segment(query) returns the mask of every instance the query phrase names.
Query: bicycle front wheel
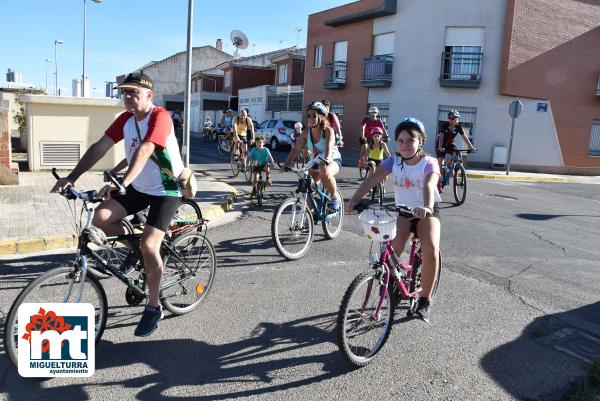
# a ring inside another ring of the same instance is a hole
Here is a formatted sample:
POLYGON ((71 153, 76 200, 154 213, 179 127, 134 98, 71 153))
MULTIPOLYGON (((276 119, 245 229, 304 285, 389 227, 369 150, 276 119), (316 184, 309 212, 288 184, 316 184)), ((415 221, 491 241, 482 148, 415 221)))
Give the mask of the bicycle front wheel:
POLYGON ((359 176, 361 180, 365 178, 367 174, 367 169, 365 168, 359 167, 359 176))
MULTIPOLYGON (((107 262, 108 265, 118 267, 122 265, 130 250, 126 246, 115 240, 109 242, 106 247, 99 248, 97 251, 100 257, 107 262)), ((112 277, 112 273, 104 268, 95 258, 88 258, 88 274, 98 279, 104 279, 112 277)), ((123 226, 126 235, 130 235, 134 233, 134 227, 130 221, 126 219, 121 219, 121 225, 123 226)))
POLYGON ((256 191, 257 203, 260 208, 263 204, 264 190, 264 184, 262 181, 258 181, 256 187, 256 191))
POLYGON ((300 202, 295 198, 288 198, 279 205, 273 216, 271 228, 272 239, 279 254, 289 260, 293 260, 301 258, 309 249, 313 239, 314 227, 314 222, 311 214, 307 209, 303 214, 300 202))
POLYGON ((18 309, 21 304, 28 303, 74 303, 76 297, 81 289, 81 297, 78 302, 93 304, 95 311, 94 321, 95 325, 95 340, 97 344, 100 339, 105 327, 108 309, 105 291, 99 281, 90 275, 86 275, 85 282, 81 288, 81 271, 76 271, 71 267, 60 267, 51 270, 38 277, 24 288, 10 308, 5 321, 3 337, 5 353, 16 368, 18 364, 18 309))
MULTIPOLYGON (((328 213, 328 209, 325 210, 326 216, 322 222, 322 226, 324 234, 327 239, 333 239, 339 236, 342 230, 343 220, 344 214, 342 209, 332 213, 328 213)), ((343 199, 338 190, 336 192, 340 199, 343 199)))
POLYGON ((466 198, 467 185, 467 181, 466 172, 464 168, 461 164, 457 164, 454 171, 453 192, 457 205, 462 205, 466 198))
POLYGON ((231 153, 230 161, 230 165, 233 175, 233 177, 237 177, 241 169, 239 160, 236 156, 234 152, 231 153))
POLYGON ((367 271, 356 277, 346 292, 341 304, 337 322, 338 340, 338 346, 340 350, 350 363, 359 367, 368 364, 382 348, 390 335, 396 303, 395 297, 386 292, 385 286, 381 284, 376 271, 367 271), (376 314, 377 307, 382 297, 384 297, 380 311, 376 314))
POLYGON ((251 174, 252 168, 248 159, 246 158, 246 165, 244 168, 242 163, 242 167, 243 171, 246 181, 248 182, 251 182, 252 176, 252 172, 251 174))
POLYGON ((167 310, 176 315, 181 315, 196 309, 209 293, 213 285, 217 266, 216 256, 214 248, 206 236, 196 232, 189 232, 175 239, 171 245, 176 254, 168 252, 163 261, 164 270, 160 293, 161 302, 167 310))

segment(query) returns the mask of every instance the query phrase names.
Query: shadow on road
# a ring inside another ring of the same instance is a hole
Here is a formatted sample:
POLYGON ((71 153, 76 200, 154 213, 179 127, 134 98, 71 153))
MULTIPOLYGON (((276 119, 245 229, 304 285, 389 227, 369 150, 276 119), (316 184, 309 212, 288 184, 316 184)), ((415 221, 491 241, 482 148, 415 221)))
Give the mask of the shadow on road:
POLYGON ((589 357, 592 360, 600 358, 600 342, 596 342, 587 335, 591 333, 585 327, 600 327, 600 301, 592 304, 565 312, 543 316, 536 319, 524 329, 519 337, 487 353, 481 360, 481 366, 491 377, 516 399, 531 400, 561 400, 567 390, 585 374, 585 363, 571 353, 589 357))
POLYGON ((516 214, 516 217, 523 219, 537 221, 544 221, 562 217, 579 217, 600 218, 600 215, 566 214, 547 214, 525 213, 516 214))
POLYGON ((40 399, 51 401, 82 401, 98 394, 104 386, 121 386, 136 391, 135 400, 221 400, 270 394, 323 381, 349 372, 349 367, 337 351, 323 352, 322 344, 334 342, 335 314, 324 314, 280 324, 268 322, 260 322, 246 339, 224 344, 212 344, 199 340, 184 339, 151 341, 135 341, 119 344, 103 341, 97 346, 96 375, 89 379, 82 379, 83 383, 61 386, 59 379, 54 379, 49 387, 38 380, 21 378, 4 357, 0 358, 0 371, 4 372, 1 378, 0 383, 9 400, 40 399), (116 372, 105 372, 107 377, 126 376, 121 380, 97 382, 98 374, 108 369, 116 372), (200 386, 206 384, 224 384, 211 387, 211 392, 234 388, 232 392, 206 394, 200 386), (120 369, 135 364, 143 364, 135 371, 117 374, 120 369))

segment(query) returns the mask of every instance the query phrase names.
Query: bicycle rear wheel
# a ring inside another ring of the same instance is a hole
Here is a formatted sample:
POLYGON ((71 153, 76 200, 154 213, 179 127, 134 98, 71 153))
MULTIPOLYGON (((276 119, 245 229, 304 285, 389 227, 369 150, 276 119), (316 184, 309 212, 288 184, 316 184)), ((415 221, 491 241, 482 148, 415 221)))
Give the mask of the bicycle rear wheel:
MULTIPOLYGON (((169 227, 171 230, 187 225, 195 224, 203 219, 201 209, 195 201, 191 199, 183 199, 175 214, 170 222, 169 227)), ((195 231, 200 232, 202 231, 203 225, 201 224, 197 226, 195 231)))
MULTIPOLYGON (((18 307, 24 303, 72 303, 79 292, 81 283, 80 271, 75 272, 72 267, 60 267, 51 270, 38 277, 24 288, 12 305, 6 317, 3 336, 5 352, 14 366, 18 367, 18 307)), ((105 327, 108 309, 105 291, 99 281, 92 276, 86 275, 79 303, 89 303, 93 305, 95 310, 95 339, 96 343, 100 340, 105 327)))
POLYGON ((197 232, 189 232, 175 239, 171 245, 177 255, 167 252, 163 260, 164 270, 160 293, 161 302, 167 310, 176 315, 181 315, 196 309, 209 293, 213 285, 217 266, 216 256, 214 248, 206 236, 197 232))
MULTIPOLYGON (((326 216, 322 222, 322 226, 324 234, 327 239, 333 239, 339 236, 342 230, 344 214, 342 209, 332 213, 329 213, 329 206, 325 205, 324 211, 326 216)), ((336 191, 337 195, 342 199, 340 192, 336 191)))
MULTIPOLYGON (((242 163, 241 168, 242 168, 245 178, 245 179, 247 182, 251 182, 252 176, 252 168, 247 157, 245 157, 246 166, 244 168, 242 163)), ((240 162, 243 163, 243 161, 240 162)))
POLYGON ((466 172, 464 168, 461 164, 457 164, 454 170, 453 188, 453 192, 455 200, 457 205, 462 205, 466 199, 467 185, 467 181, 466 172))
POLYGON ((337 323, 338 345, 339 349, 349 362, 356 366, 363 366, 369 363, 381 349, 389 337, 392 327, 394 311, 397 304, 395 297, 388 293, 383 301, 379 316, 374 315, 381 298, 385 293, 385 286, 381 284, 376 271, 369 271, 361 274, 355 278, 346 292, 341 304, 337 323))
POLYGON ((300 202, 295 198, 288 198, 281 203, 276 210, 273 216, 271 227, 272 240, 279 254, 289 260, 293 260, 301 258, 309 249, 313 239, 314 229, 314 223, 312 215, 307 209, 302 217, 302 214, 300 202))

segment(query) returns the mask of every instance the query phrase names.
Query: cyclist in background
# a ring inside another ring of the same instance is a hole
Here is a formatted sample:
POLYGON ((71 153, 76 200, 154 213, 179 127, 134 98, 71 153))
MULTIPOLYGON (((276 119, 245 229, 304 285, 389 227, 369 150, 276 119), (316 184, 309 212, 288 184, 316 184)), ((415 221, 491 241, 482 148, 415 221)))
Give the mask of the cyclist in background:
POLYGON ((244 156, 247 152, 248 148, 246 144, 250 143, 250 144, 254 143, 254 130, 252 120, 248 117, 245 109, 242 109, 237 116, 233 118, 232 122, 233 130, 233 141, 234 139, 233 154, 237 157, 244 156), (250 131, 250 138, 246 137, 250 131))
POLYGON ((416 312, 425 322, 429 322, 431 310, 430 301, 433 290, 433 286, 439 267, 440 232, 441 228, 437 204, 441 199, 436 187, 440 172, 436 160, 424 152, 422 147, 426 137, 424 126, 420 121, 414 118, 405 118, 395 129, 396 148, 395 155, 385 160, 373 175, 364 180, 351 198, 344 206, 346 212, 351 212, 361 199, 376 183, 384 180, 387 175, 392 174, 394 182, 395 203, 413 208, 414 218, 410 219, 399 216, 397 220, 397 233, 395 238, 389 241, 398 255, 402 252, 411 232, 417 232, 422 248, 422 291, 417 305, 416 312))
POLYGON ((283 166, 284 171, 293 164, 296 159, 305 147, 309 149, 311 160, 321 155, 325 160, 320 162, 318 166, 318 170, 308 172, 317 183, 321 180, 332 198, 331 208, 338 211, 341 207, 342 200, 337 193, 337 186, 335 176, 339 173, 342 163, 341 155, 338 149, 335 145, 335 135, 333 130, 329 125, 326 117, 329 110, 320 102, 315 101, 309 104, 306 109, 307 121, 307 126, 303 131, 300 137, 296 142, 289 154, 283 166))
POLYGON ((335 135, 335 145, 339 147, 343 147, 343 136, 341 128, 341 124, 337 114, 331 111, 331 104, 329 100, 322 100, 321 103, 323 103, 328 110, 327 119, 330 126, 334 131, 335 135))
POLYGON ((390 157, 390 153, 386 143, 381 140, 383 132, 380 127, 375 127, 372 131, 372 142, 368 146, 366 154, 365 161, 367 165, 371 166, 367 174, 368 176, 372 174, 386 158, 390 157))
MULTIPOLYGON (((448 114, 448 122, 442 125, 438 134, 436 151, 436 155, 440 172, 443 172, 442 164, 447 155, 451 156, 455 154, 461 154, 453 143, 457 135, 461 135, 464 142, 470 150, 476 150, 476 149, 465 134, 463 128, 459 123, 460 113, 455 110, 451 110, 448 114)), ((438 184, 438 191, 442 193, 442 179, 441 175, 438 184)))
POLYGON ((228 140, 229 138, 230 142, 232 138, 232 126, 233 118, 232 114, 233 110, 231 109, 228 109, 224 110, 220 120, 219 129, 220 127, 220 133, 224 134, 228 140))
POLYGON ((270 175, 269 163, 274 164, 274 161, 269 149, 264 147, 265 139, 263 135, 259 135, 256 139, 254 148, 252 148, 249 154, 249 159, 252 166, 252 192, 250 197, 253 198, 256 194, 256 185, 260 171, 264 171, 266 176, 266 185, 272 185, 272 181, 270 175))
POLYGON ((206 129, 213 130, 211 129, 215 126, 214 125, 210 117, 211 116, 207 116, 205 121, 204 124, 204 128, 206 129))
POLYGON ((367 150, 367 146, 371 141, 373 128, 377 127, 381 129, 383 133, 383 141, 387 143, 388 135, 387 130, 386 130, 382 120, 377 117, 378 112, 378 108, 374 106, 370 106, 368 110, 369 115, 363 119, 362 126, 361 137, 359 138, 359 142, 361 146, 361 150, 359 158, 359 167, 364 168, 365 166, 365 158, 367 150))

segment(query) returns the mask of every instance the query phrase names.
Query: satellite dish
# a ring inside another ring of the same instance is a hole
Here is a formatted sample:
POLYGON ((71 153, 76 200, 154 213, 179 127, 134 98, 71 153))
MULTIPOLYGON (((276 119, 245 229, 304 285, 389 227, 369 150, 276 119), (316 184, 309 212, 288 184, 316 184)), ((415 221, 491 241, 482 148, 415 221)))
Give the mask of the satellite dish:
POLYGON ((242 32, 238 30, 233 30, 230 35, 230 36, 232 43, 236 48, 235 53, 234 55, 237 56, 238 50, 239 49, 245 49, 248 47, 249 43, 247 36, 242 32))

